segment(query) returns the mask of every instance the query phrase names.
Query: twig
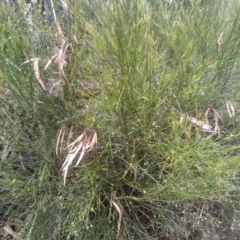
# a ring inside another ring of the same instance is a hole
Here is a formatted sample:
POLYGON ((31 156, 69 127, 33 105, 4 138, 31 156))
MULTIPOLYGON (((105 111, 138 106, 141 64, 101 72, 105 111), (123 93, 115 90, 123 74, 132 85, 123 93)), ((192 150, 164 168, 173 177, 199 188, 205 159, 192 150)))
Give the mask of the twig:
POLYGON ((223 38, 223 36, 224 32, 222 32, 219 37, 216 44, 217 48, 217 50, 218 56, 220 54, 221 46, 223 38))

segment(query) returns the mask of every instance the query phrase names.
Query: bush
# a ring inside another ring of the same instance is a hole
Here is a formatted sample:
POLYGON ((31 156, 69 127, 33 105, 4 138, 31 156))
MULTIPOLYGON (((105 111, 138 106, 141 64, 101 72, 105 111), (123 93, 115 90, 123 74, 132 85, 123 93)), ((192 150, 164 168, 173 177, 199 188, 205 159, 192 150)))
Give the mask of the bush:
POLYGON ((189 1, 189 4, 145 1, 88 1, 80 0, 61 7, 54 2, 51 19, 48 23, 37 5, 22 5, 15 11, 7 5, 1 5, 1 48, 3 55, 0 61, 1 112, 2 116, 0 132, 1 146, 0 216, 5 240, 10 235, 18 239, 16 232, 25 239, 221 239, 239 237, 238 215, 239 187, 239 143, 237 106, 239 97, 238 68, 239 54, 239 8, 233 12, 231 3, 219 0, 214 2, 189 1))

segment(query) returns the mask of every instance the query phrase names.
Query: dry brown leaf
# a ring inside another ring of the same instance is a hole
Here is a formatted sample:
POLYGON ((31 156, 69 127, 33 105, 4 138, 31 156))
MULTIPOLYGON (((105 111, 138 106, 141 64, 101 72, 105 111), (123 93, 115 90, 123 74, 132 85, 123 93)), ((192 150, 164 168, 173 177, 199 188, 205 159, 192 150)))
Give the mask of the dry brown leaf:
POLYGON ((59 23, 58 19, 56 19, 56 23, 58 35, 62 40, 66 41, 66 37, 64 35, 59 23))
POLYGON ((43 90, 47 91, 47 89, 40 76, 39 67, 38 68, 39 58, 35 58, 37 59, 34 59, 33 63, 34 67, 34 72, 36 80, 37 79, 43 90))
POLYGON ((209 123, 207 118, 207 123, 206 123, 203 121, 198 120, 194 117, 190 116, 183 116, 183 114, 180 118, 180 122, 181 124, 184 120, 185 119, 189 121, 193 124, 197 126, 201 127, 202 131, 205 132, 214 132, 212 131, 212 127, 209 123))
POLYGON ((218 56, 220 54, 221 46, 223 38, 223 33, 225 32, 222 32, 219 37, 216 44, 218 56))
POLYGON ((64 71, 64 66, 66 62, 65 61, 66 56, 66 52, 69 46, 69 44, 68 43, 65 47, 65 42, 64 40, 63 45, 62 43, 60 50, 59 48, 57 54, 56 54, 49 60, 44 68, 45 71, 49 66, 52 63, 56 64, 57 66, 58 64, 58 71, 59 69, 58 73, 60 77, 63 76, 66 82, 67 80, 67 78, 64 71))
MULTIPOLYGON (((66 39, 60 26, 55 10, 53 1, 51 0, 50 1, 52 7, 53 15, 53 16, 56 24, 58 36, 62 39, 61 40, 65 41, 66 39)), ((67 5, 65 1, 62 1, 60 0, 62 3, 63 8, 66 9, 67 7, 67 5)))
MULTIPOLYGON (((209 106, 205 112, 204 115, 204 121, 200 121, 196 118, 191 116, 186 116, 188 115, 181 114, 180 119, 180 124, 185 120, 187 120, 191 122, 193 124, 197 126, 201 126, 203 132, 217 133, 220 134, 220 127, 219 120, 223 121, 222 117, 219 111, 212 107, 212 105, 209 105, 209 106), (214 128, 209 124, 209 114, 211 110, 213 111, 214 123, 215 123, 214 128)), ((235 109, 233 105, 230 101, 226 100, 225 99, 228 114, 231 120, 234 116, 235 118, 235 109)), ((219 42, 221 42, 222 34, 219 38, 219 42)))
POLYGON ((212 108, 212 111, 213 109, 215 116, 214 114, 214 119, 215 117, 221 120, 222 122, 222 116, 221 118, 220 114, 216 109, 212 108))
POLYGON ((209 125, 208 115, 212 107, 210 107, 212 106, 208 107, 204 115, 205 119, 205 124, 209 125))
POLYGON ((43 90, 47 91, 47 89, 42 79, 41 79, 38 65, 39 61, 39 58, 33 58, 29 60, 24 62, 24 63, 21 64, 21 68, 24 64, 31 62, 33 62, 34 73, 35 77, 39 83, 43 90))
POLYGON ((216 132, 220 132, 220 127, 218 121, 219 119, 216 113, 214 112, 215 126, 214 131, 216 132))
POLYGON ((228 114, 231 120, 233 117, 235 117, 235 109, 233 105, 230 101, 226 100, 226 105, 228 114))
POLYGON ((122 216, 123 212, 121 208, 115 201, 111 200, 111 202, 114 206, 116 209, 118 213, 118 221, 117 228, 116 239, 118 239, 120 232, 121 226, 122 216))
POLYGON ((62 127, 58 135, 56 146, 55 150, 56 154, 56 156, 59 156, 57 155, 63 151, 62 145, 63 147, 63 140, 65 136, 65 127, 62 127))
MULTIPOLYGON (((81 135, 73 142, 66 147, 70 150, 68 150, 68 154, 61 168, 62 173, 63 171, 64 181, 64 186, 66 183, 66 179, 69 168, 73 163, 76 160, 75 164, 73 165, 76 167, 78 166, 85 155, 90 153, 96 148, 97 144, 97 133, 91 129, 87 127, 86 127, 81 135), (77 160, 76 159, 77 158, 78 154, 79 156, 77 160)), ((59 139, 56 144, 59 145, 59 139)))
POLYGON ((213 112, 214 110, 214 114, 215 126, 214 131, 220 133, 219 119, 222 120, 222 119, 219 113, 216 109, 212 108, 213 112))
POLYGON ((208 124, 203 124, 202 127, 202 131, 205 132, 215 132, 213 131, 212 130, 212 126, 208 124))

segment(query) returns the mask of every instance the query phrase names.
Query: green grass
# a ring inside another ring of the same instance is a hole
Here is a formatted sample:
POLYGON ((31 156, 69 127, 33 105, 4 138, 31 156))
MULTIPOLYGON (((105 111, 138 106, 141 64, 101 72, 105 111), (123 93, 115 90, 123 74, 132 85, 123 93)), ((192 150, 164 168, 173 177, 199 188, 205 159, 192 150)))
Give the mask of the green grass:
POLYGON ((24 239, 142 239, 232 239, 240 236, 239 219, 239 135, 238 111, 239 97, 239 24, 240 11, 237 6, 232 11, 232 4, 225 1, 175 1, 170 5, 165 1, 119 1, 115 0, 106 2, 80 0, 68 4, 69 14, 55 2, 54 7, 48 14, 48 23, 44 19, 36 4, 27 16, 24 5, 17 9, 3 4, 0 11, 0 48, 3 55, 0 59, 0 146, 1 152, 0 169, 0 210, 1 238, 10 239, 4 228, 8 226, 24 239), (76 157, 83 151, 83 157, 78 167, 70 163, 65 185, 61 166, 69 155, 69 145, 82 134, 82 139, 75 146, 83 144, 76 157), (203 131, 203 123, 213 125, 212 132, 203 131), (47 91, 39 84, 39 78, 35 73, 39 73, 47 91), (99 143, 91 141, 95 132, 99 143), (55 11, 59 24, 59 30, 54 17, 55 11), (53 63, 44 69, 50 58, 53 63), (39 58, 37 70, 35 58, 39 58), (213 129, 219 126, 220 132, 213 129), (83 150, 86 145, 90 151, 83 150), (219 38, 219 47, 215 46, 219 38))

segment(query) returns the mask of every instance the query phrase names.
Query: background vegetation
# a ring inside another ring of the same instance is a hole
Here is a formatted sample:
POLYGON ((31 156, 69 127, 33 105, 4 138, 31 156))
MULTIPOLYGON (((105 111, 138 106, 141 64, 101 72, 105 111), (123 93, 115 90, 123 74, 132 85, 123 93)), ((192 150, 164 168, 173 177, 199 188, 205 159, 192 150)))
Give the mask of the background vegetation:
POLYGON ((44 1, 40 4, 19 1, 15 4, 0 4, 0 47, 2 55, 0 59, 0 147, 1 151, 0 170, 0 211, 1 239, 83 239, 233 239, 240 238, 239 179, 240 162, 239 157, 239 83, 240 11, 235 1, 177 1, 125 0, 117 1, 80 0, 71 2, 59 1, 44 1))

